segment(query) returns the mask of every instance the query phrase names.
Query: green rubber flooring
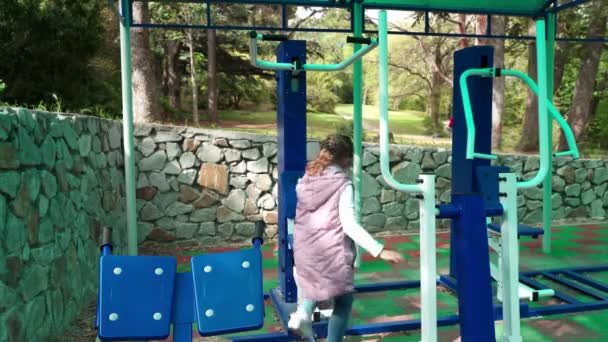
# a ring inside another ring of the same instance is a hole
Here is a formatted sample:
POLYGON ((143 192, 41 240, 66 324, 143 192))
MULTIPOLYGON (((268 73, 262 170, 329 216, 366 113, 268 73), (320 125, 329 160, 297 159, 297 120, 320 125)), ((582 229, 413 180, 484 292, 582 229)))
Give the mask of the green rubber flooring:
MULTIPOLYGON (((523 238, 520 242, 520 271, 570 267, 608 265, 608 224, 577 225, 553 227, 553 249, 550 255, 542 253, 542 239, 523 238)), ((608 341, 608 310, 559 315, 522 320, 523 341, 608 341)), ((418 289, 360 294, 356 296, 353 311, 352 324, 384 322, 420 318, 420 294, 418 289)), ((356 284, 362 284, 419 279, 419 235, 389 237, 383 240, 387 248, 399 251, 410 261, 406 264, 394 266, 378 260, 374 260, 367 255, 363 258, 363 263, 356 275, 356 284)), ((277 253, 275 245, 263 245, 264 286, 266 291, 278 286, 277 271, 277 253)), ((445 274, 449 271, 449 233, 437 234, 438 273, 445 274)), ((346 341, 420 341, 419 331, 412 331, 398 335, 350 337, 346 341)), ((457 313, 457 299, 450 292, 439 290, 438 295, 438 315, 443 316, 457 313)), ((267 302, 265 327, 259 331, 244 333, 239 335, 259 334, 282 331, 271 304, 267 302)), ((439 341, 459 341, 459 326, 439 328, 439 341)), ((180 271, 189 271, 190 253, 184 253, 178 259, 180 271)), ((590 275, 594 279, 608 285, 608 272, 601 272, 590 275)), ((594 300, 582 294, 571 291, 567 293, 583 302, 594 300)), ((554 299, 548 299, 530 306, 560 304, 554 299)), ((537 280, 554 288, 561 289, 557 284, 541 277, 537 280)), ((502 322, 496 322, 496 337, 501 336, 502 322)), ((210 253, 230 250, 230 248, 206 250, 210 253)))

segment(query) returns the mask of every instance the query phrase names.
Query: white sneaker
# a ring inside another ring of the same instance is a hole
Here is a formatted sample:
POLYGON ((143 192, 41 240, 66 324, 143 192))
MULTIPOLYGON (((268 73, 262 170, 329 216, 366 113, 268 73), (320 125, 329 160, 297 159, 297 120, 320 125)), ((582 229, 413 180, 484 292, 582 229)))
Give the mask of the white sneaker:
POLYGON ((297 312, 290 316, 288 324, 288 329, 299 331, 303 337, 308 338, 313 337, 312 320, 305 317, 297 312))

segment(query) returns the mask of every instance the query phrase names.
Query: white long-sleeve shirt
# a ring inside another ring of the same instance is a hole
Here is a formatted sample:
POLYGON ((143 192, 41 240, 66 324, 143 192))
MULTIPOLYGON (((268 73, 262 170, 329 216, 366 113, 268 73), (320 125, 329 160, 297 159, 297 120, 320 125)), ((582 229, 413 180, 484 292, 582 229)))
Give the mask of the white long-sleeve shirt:
POLYGON ((361 225, 357 223, 355 212, 353 199, 354 199, 353 189, 352 185, 345 187, 340 196, 339 205, 339 215, 342 226, 345 233, 347 235, 358 245, 375 257, 378 257, 382 251, 384 247, 381 243, 374 239, 361 225))

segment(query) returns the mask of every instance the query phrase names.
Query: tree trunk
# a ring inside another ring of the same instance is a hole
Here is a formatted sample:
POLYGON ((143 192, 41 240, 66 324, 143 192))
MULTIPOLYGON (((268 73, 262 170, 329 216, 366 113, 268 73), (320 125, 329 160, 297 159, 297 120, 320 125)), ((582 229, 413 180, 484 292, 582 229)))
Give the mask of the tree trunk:
MULTIPOLYGON (((150 48, 150 39, 148 30, 144 28, 131 28, 132 75, 133 91, 133 118, 134 122, 151 122, 159 118, 159 104, 158 100, 159 89, 154 66, 155 61, 150 48)), ((133 2, 133 20, 136 22, 149 22, 148 2, 133 2)))
MULTIPOLYGON (((487 32, 487 15, 479 15, 477 16, 476 27, 476 34, 479 35, 485 35, 487 32)), ((475 46, 486 45, 486 39, 482 38, 476 38, 475 42, 475 46)), ((504 20, 504 17, 501 17, 502 20, 504 20)))
MULTIPOLYGON (((457 18, 458 23, 457 25, 459 34, 465 34, 466 32, 466 15, 464 14, 458 14, 458 20, 457 18)), ((464 37, 458 39, 458 47, 461 49, 468 47, 468 43, 466 38, 464 37)))
MULTIPOLYGON (((523 152, 527 152, 538 151, 539 136, 538 115, 538 100, 536 95, 528 88, 525 115, 524 113, 523 130, 520 139, 517 145, 516 150, 523 152)), ((537 69, 536 44, 533 40, 528 42, 528 74, 535 82, 537 79, 537 69)), ((531 36, 535 34, 534 22, 531 22, 530 27, 531 36)))
MULTIPOLYGON (((586 43, 583 48, 580 68, 576 83, 574 96, 567 120, 573 131, 575 139, 579 141, 586 129, 589 122, 592 117, 592 104, 603 46, 603 42, 586 43)), ((604 15, 604 11, 608 5, 603 1, 594 2, 592 13, 593 17, 588 29, 587 38, 599 37, 603 37, 606 31, 607 22, 608 16, 604 15)), ((561 151, 568 149, 564 135, 560 136, 559 149, 561 151)))
POLYGON ((165 40, 164 48, 166 56, 164 78, 165 76, 166 95, 172 108, 179 111, 181 108, 181 74, 179 66, 179 54, 181 47, 179 40, 170 39, 165 40))
POLYGON ((208 82, 207 86, 208 90, 208 112, 209 118, 212 123, 217 123, 218 119, 217 115, 218 111, 218 106, 217 99, 218 95, 217 74, 217 66, 216 51, 217 41, 216 30, 207 30, 208 39, 207 40, 207 47, 208 51, 207 55, 208 65, 208 82))
POLYGON ((429 89, 429 97, 427 107, 427 112, 432 121, 433 127, 433 132, 437 132, 440 128, 439 115, 441 99, 441 86, 443 82, 440 71, 436 66, 441 65, 441 44, 439 41, 434 45, 433 56, 428 56, 434 59, 434 65, 431 65, 431 73, 429 89))
POLYGON ((194 125, 198 126, 200 123, 199 119, 198 96, 198 87, 196 77, 196 62, 194 56, 194 34, 193 29, 189 29, 187 33, 190 61, 191 86, 192 88, 192 117, 194 125))
MULTIPOLYGON (((502 117, 504 112, 505 92, 505 77, 498 77, 493 79, 493 93, 492 116, 492 148, 496 150, 500 150, 502 146, 502 134, 503 126, 502 117)), ((505 39, 494 39, 492 42, 494 46, 494 65, 501 68, 505 67, 504 59, 505 51, 505 39)), ((493 34, 498 35, 505 35, 507 22, 505 16, 496 16, 492 18, 493 30, 493 34)))
POLYGON ((571 49, 568 49, 568 42, 558 42, 556 45, 554 63, 554 81, 553 94, 557 93, 561 85, 565 71, 565 67, 569 58, 571 49))

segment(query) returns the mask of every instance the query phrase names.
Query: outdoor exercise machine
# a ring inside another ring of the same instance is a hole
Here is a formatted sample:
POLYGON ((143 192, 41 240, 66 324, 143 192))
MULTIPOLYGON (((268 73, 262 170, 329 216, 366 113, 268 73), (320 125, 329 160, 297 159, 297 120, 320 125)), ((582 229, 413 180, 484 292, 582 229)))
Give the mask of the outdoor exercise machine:
POLYGON ((252 240, 253 248, 235 251, 198 255, 191 259, 191 272, 176 272, 177 261, 175 256, 112 256, 111 228, 104 226, 101 250, 99 277, 100 284, 95 326, 102 341, 121 340, 136 340, 141 341, 166 339, 172 331, 173 342, 191 342, 194 322, 201 337, 259 329, 263 326, 265 308, 262 280, 262 258, 260 247, 263 242, 264 222, 257 222, 254 236, 252 240), (226 293, 230 293, 230 301, 226 297, 226 293))
MULTIPOLYGON (((527 317, 608 308, 607 286, 586 277, 584 273, 608 270, 608 267, 581 268, 526 272, 519 275, 519 281, 530 289, 532 298, 551 293, 564 304, 531 308, 513 298, 520 287, 517 281, 517 237, 527 231, 519 226, 513 209, 518 180, 506 169, 491 168, 489 159, 491 135, 491 76, 501 76, 504 71, 493 67, 491 47, 478 47, 455 53, 454 103, 455 115, 452 162, 452 202, 435 209, 434 174, 422 174, 416 184, 398 184, 390 174, 388 156, 387 74, 387 34, 396 34, 481 38, 533 39, 547 48, 546 53, 539 61, 539 117, 541 121, 541 147, 552 146, 551 127, 555 114, 550 118, 547 114, 551 99, 553 60, 555 40, 584 41, 608 41, 605 37, 586 39, 555 37, 556 15, 561 11, 590 1, 572 0, 559 3, 555 0, 489 0, 480 5, 480 1, 416 0, 327 1, 323 0, 231 0, 227 2, 280 6, 284 18, 279 26, 256 27, 215 24, 212 19, 212 7, 221 2, 216 0, 195 1, 206 4, 207 18, 203 24, 162 24, 146 22, 134 22, 131 12, 133 3, 141 0, 121 0, 119 9, 109 0, 119 17, 121 25, 121 41, 125 164, 128 240, 129 255, 137 255, 137 235, 135 189, 130 42, 130 27, 186 28, 272 31, 303 31, 352 33, 359 39, 366 33, 380 33, 377 40, 355 41, 352 59, 336 65, 316 67, 312 63, 305 70, 306 52, 304 41, 281 41, 277 52, 278 63, 283 63, 278 75, 279 212, 279 269, 280 287, 269 294, 285 327, 288 315, 298 297, 293 276, 293 254, 289 237, 289 220, 293 218, 295 209, 295 182, 302 175, 306 161, 306 71, 329 71, 352 64, 354 68, 354 137, 355 149, 354 176, 356 213, 361 214, 362 134, 362 64, 358 58, 364 55, 361 42, 370 50, 374 44, 380 44, 381 112, 381 170, 390 187, 418 195, 421 203, 421 243, 423 247, 421 281, 398 282, 357 286, 358 292, 391 290, 422 287, 422 320, 367 324, 353 327, 347 333, 357 335, 418 329, 422 327, 423 341, 436 340, 436 326, 460 323, 463 339, 467 341, 485 341, 494 339, 494 320, 505 316, 516 317, 514 308, 520 309, 520 317, 527 317), (450 274, 439 278, 439 283, 451 289, 458 295, 460 316, 436 317, 435 216, 452 219, 450 274), (286 12, 287 6, 311 6, 349 9, 351 14, 351 29, 289 27, 286 12), (488 15, 486 35, 431 32, 429 22, 430 13, 455 12, 488 15), (386 30, 386 12, 381 12, 380 30, 364 28, 365 12, 379 9, 419 11, 424 14, 424 32, 396 32, 386 30), (543 30, 534 37, 527 36, 513 37, 491 35, 491 15, 509 15, 539 18, 537 27, 542 24, 543 30), (502 306, 492 304, 488 247, 495 242, 501 245, 497 248, 502 255, 493 275, 500 282, 502 306), (538 274, 590 296, 597 301, 582 303, 564 292, 552 290, 533 278, 538 274), (465 101, 461 96, 461 75, 469 69, 487 69, 469 73, 468 87, 471 109, 467 115, 465 101), (502 233, 498 238, 493 232, 493 243, 488 241, 488 228, 502 233), (488 225, 488 217, 499 217, 496 222, 488 225), (470 143, 472 127, 474 146, 470 143)), ((543 249, 549 253, 551 237, 551 154, 542 154, 547 169, 536 176, 544 183, 543 231, 534 230, 531 235, 543 235, 543 249)), ((295 340, 289 332, 232 338, 235 340, 264 341, 282 341, 295 340)), ((518 320, 511 319, 513 328, 505 336, 505 340, 516 341, 518 320)), ((321 322, 314 327, 319 336, 326 334, 326 322, 321 322)), ((102 328, 105 311, 100 313, 98 324, 102 328)), ((149 286, 157 298, 160 287, 149 286)), ((576 157, 572 145, 568 155, 576 157)), ((265 38, 255 33, 254 41, 265 38)), ((100 308, 104 305, 100 295, 100 308)), ((185 2, 192 0, 170 0, 185 2)))

